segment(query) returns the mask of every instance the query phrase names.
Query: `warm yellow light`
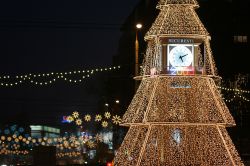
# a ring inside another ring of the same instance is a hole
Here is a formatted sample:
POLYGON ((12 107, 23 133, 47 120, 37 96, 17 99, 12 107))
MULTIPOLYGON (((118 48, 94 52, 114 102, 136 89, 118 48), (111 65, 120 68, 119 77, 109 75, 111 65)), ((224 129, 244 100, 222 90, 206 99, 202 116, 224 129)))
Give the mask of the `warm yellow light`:
POLYGON ((142 27, 142 24, 138 23, 137 25, 136 23, 136 28, 139 29, 143 28, 142 27))
MULTIPOLYGON (((118 150, 114 160, 115 164, 121 166, 133 165, 140 166, 169 165, 212 165, 231 165, 244 166, 227 132, 226 127, 234 126, 235 122, 223 100, 216 84, 217 71, 210 46, 210 37, 206 29, 197 16, 195 9, 199 5, 195 0, 160 0, 157 6, 161 11, 152 26, 146 34, 145 38, 148 43, 141 73, 141 82, 132 101, 122 119, 116 115, 112 117, 113 123, 121 123, 121 125, 130 127, 122 144, 118 150), (203 77, 196 75, 190 76, 161 74, 161 71, 165 70, 166 65, 162 60, 162 47, 165 43, 163 42, 171 38, 192 38, 204 44, 203 52, 198 46, 196 56, 203 60, 196 63, 205 66, 203 77), (157 75, 157 77, 152 76, 151 71, 157 75)), ((234 97, 245 99, 236 89, 234 97)), ((135 28, 140 29, 142 25, 137 24, 135 28)))

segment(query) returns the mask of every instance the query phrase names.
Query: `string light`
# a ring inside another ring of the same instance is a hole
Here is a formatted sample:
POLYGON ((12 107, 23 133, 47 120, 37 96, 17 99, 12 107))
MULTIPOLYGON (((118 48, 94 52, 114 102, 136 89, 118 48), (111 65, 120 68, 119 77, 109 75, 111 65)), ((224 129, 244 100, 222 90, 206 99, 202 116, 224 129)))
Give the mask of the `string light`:
POLYGON ((235 95, 230 99, 225 99, 225 101, 229 103, 234 101, 236 98, 237 97, 238 97, 243 100, 247 102, 250 102, 250 100, 243 96, 239 94, 236 96, 235 95))
MULTIPOLYGON (((21 155, 24 154, 29 154, 29 153, 28 149, 23 151, 18 149, 22 148, 25 148, 30 149, 30 147, 39 146, 39 145, 46 146, 56 146, 57 148, 57 156, 64 154, 65 156, 69 156, 65 153, 59 152, 61 150, 75 150, 79 149, 82 145, 83 144, 85 144, 91 148, 95 147, 96 146, 96 142, 102 142, 103 140, 102 136, 98 134, 94 137, 90 136, 84 136, 84 142, 82 136, 78 137, 74 136, 69 137, 49 138, 45 137, 39 138, 34 138, 30 137, 26 138, 21 136, 17 137, 14 135, 10 136, 6 136, 4 135, 0 136, 0 147, 5 147, 0 149, 0 154, 8 155, 13 154, 21 155), (16 138, 14 142, 13 143, 12 138, 16 138)), ((72 157, 77 156, 72 154, 78 152, 70 152, 72 157)), ((103 122, 104 126, 106 126, 105 122, 103 122)))
MULTIPOLYGON (((43 137, 39 138, 33 138, 27 134, 21 135, 11 134, 16 132, 16 130, 25 132, 23 128, 21 127, 17 127, 17 125, 14 125, 9 128, 11 128, 11 132, 4 132, 5 135, 0 135, 0 153, 6 155, 11 155, 15 153, 17 154, 15 155, 22 155, 22 149, 28 149, 27 152, 33 148, 35 146, 40 146, 38 145, 47 146, 53 146, 57 147, 57 154, 61 154, 66 152, 62 152, 60 151, 67 151, 67 152, 72 151, 79 150, 83 145, 90 146, 90 148, 92 148, 96 146, 97 142, 102 142, 103 138, 99 138, 102 137, 100 134, 95 135, 97 136, 92 136, 87 134, 83 136, 79 136, 71 135, 70 137, 66 136, 62 137, 54 138, 43 137), (21 152, 16 152, 16 151, 20 151, 21 152)), ((73 114, 77 117, 78 112, 73 112, 73 114)), ((82 119, 75 119, 76 123, 82 119)), ((104 127, 106 126, 105 122, 103 122, 104 127)), ((72 158, 75 155, 71 154, 72 158)), ((9 129, 5 129, 6 131, 9 129)), ((71 153, 75 153, 77 152, 73 152, 71 153)))
POLYGON ((244 93, 250 93, 250 91, 248 90, 235 89, 231 88, 222 87, 218 86, 219 89, 225 90, 231 92, 244 93))
POLYGON ((250 102, 250 100, 243 96, 242 94, 249 94, 249 91, 246 90, 236 89, 221 87, 217 87, 220 89, 225 90, 225 91, 234 93, 234 96, 230 99, 226 99, 224 98, 225 101, 229 103, 232 102, 238 97, 238 98, 243 100, 247 102, 250 102))
POLYGON ((122 67, 120 65, 116 66, 115 66, 103 68, 98 68, 87 70, 83 70, 64 72, 53 72, 47 73, 33 74, 29 74, 12 76, 8 75, 2 76, 0 76, 0 86, 5 87, 11 87, 16 86, 22 84, 31 84, 37 86, 46 86, 52 84, 53 84, 59 80, 61 80, 68 83, 75 84, 84 82, 85 79, 89 78, 94 75, 94 74, 103 72, 119 70, 122 67))

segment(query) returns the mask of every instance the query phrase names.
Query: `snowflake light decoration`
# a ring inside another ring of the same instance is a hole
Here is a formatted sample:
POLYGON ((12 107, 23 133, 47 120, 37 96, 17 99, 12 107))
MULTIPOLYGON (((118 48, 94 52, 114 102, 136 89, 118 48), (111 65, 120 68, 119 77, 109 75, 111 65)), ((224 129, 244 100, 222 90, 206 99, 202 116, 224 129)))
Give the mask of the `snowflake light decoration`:
POLYGON ((79 113, 75 111, 76 112, 73 112, 72 116, 76 119, 79 117, 79 113))
POLYGON ((78 126, 82 125, 82 120, 80 119, 78 119, 75 121, 78 126))
POLYGON ((103 135, 97 134, 96 134, 95 138, 97 142, 102 142, 103 141, 102 136, 103 135))
POLYGON ((108 122, 107 121, 103 121, 102 123, 102 127, 106 128, 108 126, 108 122))
POLYGON ((120 124, 122 120, 120 116, 116 115, 114 116, 113 116, 112 120, 114 124, 120 124))
POLYGON ((75 120, 74 119, 72 116, 68 116, 67 119, 70 123, 71 122, 75 120))
POLYGON ((95 118, 95 121, 100 122, 102 120, 102 116, 98 114, 97 114, 95 118))
POLYGON ((70 141, 72 142, 76 141, 76 136, 72 135, 71 137, 70 135, 70 141))
POLYGON ((93 141, 89 141, 88 140, 87 145, 89 148, 94 148, 95 147, 95 143, 93 141))
POLYGON ((91 116, 88 114, 84 116, 85 121, 87 122, 91 121, 91 116))
POLYGON ((105 112, 104 116, 105 116, 106 119, 110 119, 111 115, 111 113, 109 112, 105 112))

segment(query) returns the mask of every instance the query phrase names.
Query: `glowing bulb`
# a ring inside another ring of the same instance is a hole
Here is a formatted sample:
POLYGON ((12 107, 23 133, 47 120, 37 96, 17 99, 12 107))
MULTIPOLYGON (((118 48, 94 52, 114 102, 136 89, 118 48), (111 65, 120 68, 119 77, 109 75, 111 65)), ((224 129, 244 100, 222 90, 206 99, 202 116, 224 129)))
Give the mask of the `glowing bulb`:
POLYGON ((137 25, 136 23, 136 28, 139 29, 143 28, 142 27, 142 24, 138 23, 137 25))

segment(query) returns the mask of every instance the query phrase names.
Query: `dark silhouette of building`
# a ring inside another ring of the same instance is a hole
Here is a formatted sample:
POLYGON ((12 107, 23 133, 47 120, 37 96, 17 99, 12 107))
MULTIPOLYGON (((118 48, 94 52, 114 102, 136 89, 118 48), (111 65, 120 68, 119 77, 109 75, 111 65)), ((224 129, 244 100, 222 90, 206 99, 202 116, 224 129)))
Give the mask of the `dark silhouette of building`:
POLYGON ((36 146, 38 147, 34 147, 33 151, 33 155, 34 165, 37 166, 55 166, 56 164, 56 147, 52 146, 36 146))

